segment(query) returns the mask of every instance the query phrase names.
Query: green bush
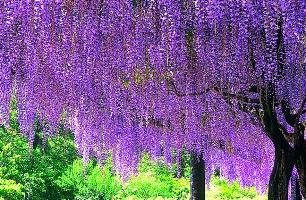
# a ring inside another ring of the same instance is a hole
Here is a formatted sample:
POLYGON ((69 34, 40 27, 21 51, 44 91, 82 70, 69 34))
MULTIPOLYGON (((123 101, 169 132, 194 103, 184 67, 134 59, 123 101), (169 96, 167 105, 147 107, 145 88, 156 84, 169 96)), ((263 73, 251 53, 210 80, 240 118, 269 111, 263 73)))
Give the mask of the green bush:
POLYGON ((135 177, 134 177, 130 180, 128 182, 125 186, 127 186, 124 188, 126 196, 130 196, 134 195, 138 197, 146 199, 152 197, 159 197, 157 196, 166 197, 173 197, 172 189, 173 185, 168 183, 172 180, 165 182, 164 182, 155 177, 153 174, 148 173, 146 174, 141 174, 135 177))
POLYGON ((139 171, 138 175, 131 177, 127 182, 123 184, 123 189, 116 197, 116 199, 151 199, 188 199, 189 187, 189 183, 188 179, 179 179, 175 178, 175 172, 164 165, 162 162, 158 164, 152 161, 150 161, 149 156, 145 154, 141 163, 139 167, 139 171))
POLYGON ((72 135, 58 136, 48 140, 47 144, 48 148, 44 150, 39 146, 32 151, 32 154, 29 153, 29 148, 27 140, 24 136, 16 132, 16 130, 11 129, 7 130, 2 127, 0 130, 0 178, 9 180, 13 180, 22 185, 22 190, 25 194, 25 199, 37 200, 46 199, 62 199, 62 189, 56 186, 55 181, 77 157, 72 135))
POLYGON ((8 180, 0 179, 0 198, 14 200, 19 200, 23 198, 24 196, 23 187, 22 185, 17 183, 13 180, 8 180))
POLYGON ((111 198, 116 195, 121 188, 120 182, 116 178, 115 176, 112 176, 111 169, 108 165, 102 169, 92 161, 89 162, 86 167, 86 176, 84 176, 83 164, 82 160, 75 160, 72 166, 68 168, 62 176, 56 181, 59 187, 61 187, 67 193, 73 193, 75 199, 83 200, 88 199, 94 200, 103 199, 107 200, 111 198))
POLYGON ((215 176, 215 177, 212 178, 212 184, 215 186, 219 187, 219 192, 218 196, 222 199, 240 199, 245 198, 250 199, 254 199, 257 195, 255 187, 247 188, 241 188, 238 182, 239 181, 235 181, 231 184, 229 184, 227 180, 215 176))

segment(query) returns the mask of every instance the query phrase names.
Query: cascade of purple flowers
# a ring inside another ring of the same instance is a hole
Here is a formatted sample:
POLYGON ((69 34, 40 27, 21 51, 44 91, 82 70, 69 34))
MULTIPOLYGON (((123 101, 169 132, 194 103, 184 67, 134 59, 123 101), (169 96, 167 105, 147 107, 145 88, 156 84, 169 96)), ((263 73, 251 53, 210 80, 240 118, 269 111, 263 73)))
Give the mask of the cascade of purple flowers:
MULTIPOLYGON (((235 1, 200 0, 192 1, 165 0, 138 1, 134 6, 131 1, 102 0, 78 1, 18 0, 20 1, 6 1, 0 7, 0 121, 7 126, 9 119, 9 106, 12 93, 15 88, 18 105, 18 119, 21 131, 28 136, 31 149, 34 138, 34 121, 37 116, 45 125, 46 137, 58 133, 57 129, 64 115, 65 127, 73 130, 78 153, 84 157, 84 165, 92 157, 96 157, 100 163, 105 159, 109 150, 113 153, 114 169, 126 178, 137 172, 137 164, 143 152, 149 152, 154 160, 163 159, 170 165, 177 161, 179 171, 181 163, 181 155, 184 149, 198 153, 205 160, 207 182, 215 169, 220 168, 223 175, 231 181, 238 179, 242 186, 250 186, 255 184, 260 191, 265 191, 273 159, 272 145, 262 129, 259 121, 241 110, 242 105, 239 100, 229 99, 230 95, 243 95, 252 99, 255 95, 248 90, 255 84, 263 85, 271 81, 277 86, 276 92, 278 100, 287 99, 292 108, 297 109, 306 94, 305 31, 306 3, 302 0, 254 1, 249 0, 235 1), (286 55, 278 56, 279 49, 286 49, 286 55), (282 46, 277 39, 281 31, 282 36, 282 46), (276 63, 280 60, 285 63, 276 63)), ((289 130, 282 113, 278 110, 278 117, 289 130)), ((306 113, 300 118, 305 120, 306 113)), ((252 106, 252 102, 247 102, 248 106, 252 106)))

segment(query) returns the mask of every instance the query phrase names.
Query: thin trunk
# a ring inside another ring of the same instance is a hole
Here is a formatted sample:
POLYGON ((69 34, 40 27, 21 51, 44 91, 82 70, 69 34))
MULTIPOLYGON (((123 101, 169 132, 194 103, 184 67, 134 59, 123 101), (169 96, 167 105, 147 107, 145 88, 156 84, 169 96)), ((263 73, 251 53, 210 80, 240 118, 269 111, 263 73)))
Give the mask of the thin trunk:
MULTIPOLYGON (((182 152, 178 152, 180 153, 177 153, 176 159, 177 167, 177 178, 182 178, 183 176, 183 168, 182 164, 183 166, 182 159, 182 152)), ((179 149, 178 151, 180 151, 179 149)))
POLYGON ((299 182, 298 177, 296 173, 293 173, 291 179, 291 200, 302 200, 302 196, 301 195, 299 182))
POLYGON ((302 193, 304 198, 306 198, 306 158, 305 151, 306 153, 305 146, 303 151, 302 151, 300 156, 297 161, 296 165, 299 177, 299 182, 301 193, 302 193))
POLYGON ((288 187, 290 178, 293 170, 294 164, 291 153, 290 154, 289 150, 276 147, 275 150, 275 155, 274 166, 272 172, 270 176, 269 185, 268 199, 271 200, 288 200, 288 187))
POLYGON ((191 185, 191 200, 205 200, 205 165, 202 156, 198 156, 194 153, 191 153, 191 159, 190 163, 191 167, 191 175, 190 179, 191 185))

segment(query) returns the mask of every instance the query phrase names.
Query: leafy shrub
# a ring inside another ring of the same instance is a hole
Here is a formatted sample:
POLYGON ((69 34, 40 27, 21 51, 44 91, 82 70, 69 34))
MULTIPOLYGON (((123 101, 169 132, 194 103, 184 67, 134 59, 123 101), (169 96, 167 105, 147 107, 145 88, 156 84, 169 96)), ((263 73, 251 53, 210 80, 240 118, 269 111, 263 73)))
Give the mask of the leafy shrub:
POLYGON ((130 196, 134 195, 141 198, 147 199, 151 197, 159 197, 157 196, 166 197, 171 197, 173 196, 172 191, 172 185, 168 182, 164 182, 155 177, 153 174, 148 173, 146 174, 141 174, 129 180, 124 189, 127 196, 130 196))
POLYGON ((22 185, 17 183, 13 180, 8 180, 0 179, 0 198, 14 200, 19 200, 23 198, 24 196, 23 187, 22 185))
POLYGON ((22 185, 22 191, 25 195, 25 199, 37 200, 58 199, 62 199, 61 189, 55 184, 55 180, 61 175, 73 160, 77 158, 72 135, 58 136, 48 140, 48 150, 42 150, 39 146, 33 150, 32 154, 29 153, 28 143, 26 138, 13 129, 7 130, 1 126, 0 131, 0 176, 2 179, 13 180, 22 185))
POLYGON ((228 183, 228 181, 222 178, 217 177, 213 177, 212 180, 212 184, 219 187, 219 192, 218 196, 222 199, 240 199, 244 198, 253 199, 257 196, 256 190, 254 187, 250 188, 241 188, 238 182, 239 181, 235 181, 231 184, 228 183))
POLYGON ((188 199, 189 191, 189 183, 188 179, 179 179, 175 178, 175 172, 163 164, 162 163, 156 163, 150 160, 148 155, 145 154, 141 163, 139 167, 139 174, 132 177, 127 182, 123 184, 123 189, 116 197, 116 199, 188 199))
POLYGON ((104 200, 112 199, 112 197, 116 195, 121 188, 119 181, 117 180, 115 176, 112 176, 111 169, 108 165, 102 169, 92 161, 89 162, 86 167, 86 176, 84 176, 83 164, 82 160, 75 160, 72 166, 68 168, 62 176, 57 181, 58 186, 62 188, 65 192, 72 193, 75 195, 75 199, 83 200, 92 199, 90 200, 106 199, 104 200))

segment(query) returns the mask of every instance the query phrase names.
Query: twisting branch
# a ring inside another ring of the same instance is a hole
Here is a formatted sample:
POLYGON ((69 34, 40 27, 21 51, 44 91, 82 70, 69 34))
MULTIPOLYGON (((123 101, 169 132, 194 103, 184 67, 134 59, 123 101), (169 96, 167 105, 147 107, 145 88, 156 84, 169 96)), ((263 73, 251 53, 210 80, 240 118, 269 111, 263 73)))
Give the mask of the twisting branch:
POLYGON ((282 125, 283 124, 278 123, 280 129, 283 135, 288 142, 293 144, 294 142, 294 133, 288 133, 287 129, 282 125))
POLYGON ((260 104, 260 100, 256 98, 250 98, 240 94, 234 94, 226 91, 222 91, 220 88, 216 87, 208 88, 203 91, 187 93, 184 94, 184 93, 179 92, 176 86, 173 81, 174 80, 168 80, 168 82, 173 89, 174 94, 179 97, 192 96, 198 96, 203 95, 211 91, 217 92, 219 94, 224 97, 228 97, 239 100, 240 101, 246 103, 256 104, 260 104))
POLYGON ((198 96, 203 95, 208 92, 212 90, 209 88, 206 89, 206 90, 198 92, 195 92, 183 94, 184 93, 179 92, 176 86, 172 80, 168 80, 168 82, 170 85, 171 87, 172 85, 173 90, 172 90, 176 96, 180 97, 191 96, 198 96))
POLYGON ((306 104, 306 94, 305 96, 297 113, 296 120, 298 121, 300 118, 300 116, 306 113, 306 108, 304 111, 304 108, 306 104))
POLYGON ((291 126, 294 127, 295 125, 295 124, 299 123, 300 116, 306 113, 306 109, 305 111, 304 108, 306 104, 306 95, 302 102, 300 107, 296 114, 291 114, 291 110, 288 101, 282 100, 281 105, 282 111, 285 117, 286 122, 291 126))
POLYGON ((281 102, 281 106, 282 112, 284 115, 286 121, 290 126, 294 127, 296 117, 292 114, 291 113, 290 105, 289 105, 288 101, 282 100, 281 102))
POLYGON ((240 94, 234 94, 224 91, 223 91, 220 89, 216 87, 214 87, 214 91, 215 91, 223 96, 232 98, 236 99, 245 103, 260 104, 260 100, 256 98, 251 98, 244 96, 240 94))

